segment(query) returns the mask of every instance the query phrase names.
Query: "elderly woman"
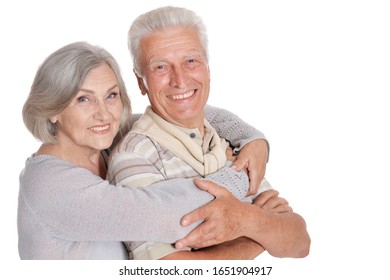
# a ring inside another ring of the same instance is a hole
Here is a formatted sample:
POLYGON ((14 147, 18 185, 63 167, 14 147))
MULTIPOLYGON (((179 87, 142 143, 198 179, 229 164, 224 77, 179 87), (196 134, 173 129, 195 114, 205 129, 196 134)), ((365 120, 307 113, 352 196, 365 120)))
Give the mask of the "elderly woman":
MULTIPOLYGON (((154 184, 146 189, 140 188, 123 188, 111 185, 104 179, 106 175, 108 149, 122 124, 129 126, 129 117, 131 113, 130 102, 117 63, 109 53, 103 49, 83 42, 77 42, 59 49, 49 56, 38 69, 29 95, 23 109, 23 116, 26 127, 42 144, 38 150, 28 158, 24 169, 20 175, 20 184, 18 212, 19 254, 22 259, 128 259, 122 240, 152 240, 172 243, 188 234, 195 226, 183 227, 179 224, 181 217, 213 199, 212 195, 195 187, 191 179, 177 179, 154 184)), ((209 116, 212 124, 217 126, 222 136, 240 145, 239 139, 229 139, 231 129, 226 129, 226 124, 233 123, 240 131, 249 132, 243 135, 241 145, 262 135, 225 111, 211 108, 209 116)), ((247 176, 243 173, 226 168, 217 174, 213 174, 207 178, 218 183, 224 183, 236 196, 247 191, 247 176), (227 180, 232 176, 241 182, 242 189, 238 189, 227 180)), ((242 149, 256 149, 251 143, 242 149)))

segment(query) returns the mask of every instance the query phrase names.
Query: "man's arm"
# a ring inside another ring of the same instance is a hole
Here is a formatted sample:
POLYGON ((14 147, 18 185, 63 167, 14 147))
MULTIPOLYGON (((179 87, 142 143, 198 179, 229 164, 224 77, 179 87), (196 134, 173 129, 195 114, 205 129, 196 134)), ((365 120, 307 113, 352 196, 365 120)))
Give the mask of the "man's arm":
POLYGON ((309 253, 310 243, 310 238, 307 232, 305 222, 301 216, 293 212, 288 211, 279 213, 268 211, 254 204, 248 204, 240 202, 223 189, 210 182, 200 181, 196 181, 198 187, 209 192, 215 196, 216 200, 200 208, 182 218, 182 225, 187 226, 200 219, 207 220, 199 226, 183 239, 176 242, 176 247, 180 248, 186 246, 200 248, 214 245, 243 236, 250 238, 263 246, 271 255, 279 257, 304 257, 309 253))
MULTIPOLYGON (((184 260, 195 259, 201 260, 212 259, 229 259, 244 260, 253 259, 265 251, 263 247, 258 243, 251 239, 246 237, 239 237, 239 238, 216 245, 189 252, 190 251, 179 251, 170 254, 161 259, 177 260, 180 259, 184 260)), ((255 199, 253 204, 267 211, 274 213, 281 213, 292 212, 292 210, 288 203, 288 201, 281 197, 279 197, 279 193, 275 190, 267 190, 262 193, 255 199)))
POLYGON ((216 245, 200 249, 193 251, 180 251, 172 253, 160 259, 169 260, 248 260, 253 259, 265 251, 261 245, 249 238, 241 237, 234 240, 225 242, 221 244, 216 245))

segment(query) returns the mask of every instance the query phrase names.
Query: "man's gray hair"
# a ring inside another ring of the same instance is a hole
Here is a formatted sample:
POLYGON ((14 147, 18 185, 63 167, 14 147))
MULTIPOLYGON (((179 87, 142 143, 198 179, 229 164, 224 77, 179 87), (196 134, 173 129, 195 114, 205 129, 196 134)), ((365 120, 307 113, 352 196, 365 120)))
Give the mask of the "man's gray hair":
POLYGON ((200 41, 204 49, 207 61, 208 59, 208 42, 206 26, 204 25, 203 21, 194 11, 179 7, 165 6, 148 12, 139 16, 132 24, 128 33, 128 47, 132 56, 134 71, 138 76, 142 76, 142 73, 140 65, 140 60, 142 53, 141 44, 141 40, 145 37, 157 31, 170 28, 193 28, 198 33, 200 41))

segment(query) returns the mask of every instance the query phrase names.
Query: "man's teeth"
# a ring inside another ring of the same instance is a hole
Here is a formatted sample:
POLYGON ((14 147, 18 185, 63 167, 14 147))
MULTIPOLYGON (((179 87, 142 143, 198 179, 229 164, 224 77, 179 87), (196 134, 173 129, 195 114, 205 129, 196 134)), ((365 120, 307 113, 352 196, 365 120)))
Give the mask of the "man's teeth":
POLYGON ((187 98, 191 97, 194 93, 195 92, 194 90, 183 94, 178 95, 174 95, 171 97, 175 100, 178 100, 187 98))
POLYGON ((105 130, 109 128, 109 125, 104 125, 106 126, 98 126, 90 127, 89 130, 96 131, 98 132, 101 131, 105 130))

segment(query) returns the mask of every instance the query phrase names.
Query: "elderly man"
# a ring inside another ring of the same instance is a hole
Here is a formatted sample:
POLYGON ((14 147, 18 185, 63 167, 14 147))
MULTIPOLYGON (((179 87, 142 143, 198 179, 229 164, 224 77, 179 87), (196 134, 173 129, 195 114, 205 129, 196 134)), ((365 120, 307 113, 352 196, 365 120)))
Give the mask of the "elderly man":
MULTIPOLYGON (((137 18, 132 25, 129 32, 129 46, 133 56, 134 69, 142 95, 148 96, 151 105, 146 109, 145 113, 134 125, 131 131, 112 152, 109 166, 108 179, 113 183, 131 186, 146 186, 155 182, 175 178, 195 178, 204 177, 224 167, 235 160, 229 142, 221 138, 205 118, 205 109, 210 89, 210 72, 208 63, 207 40, 204 24, 196 14, 185 8, 163 7, 149 12, 137 18)), ((252 201, 239 201, 227 192, 208 182, 197 182, 200 186, 216 196, 216 200, 188 215, 183 221, 184 225, 203 219, 206 221, 188 236, 176 243, 176 248, 172 245, 148 241, 127 243, 129 251, 135 259, 252 259, 267 249, 271 255, 282 257, 303 257, 308 254, 310 241, 304 220, 289 207, 287 201, 277 196, 277 192, 271 190, 267 181, 263 180, 258 191, 262 193, 252 201), (198 249, 190 251, 189 247, 198 249)), ((257 193, 258 183, 250 192, 257 193)))

